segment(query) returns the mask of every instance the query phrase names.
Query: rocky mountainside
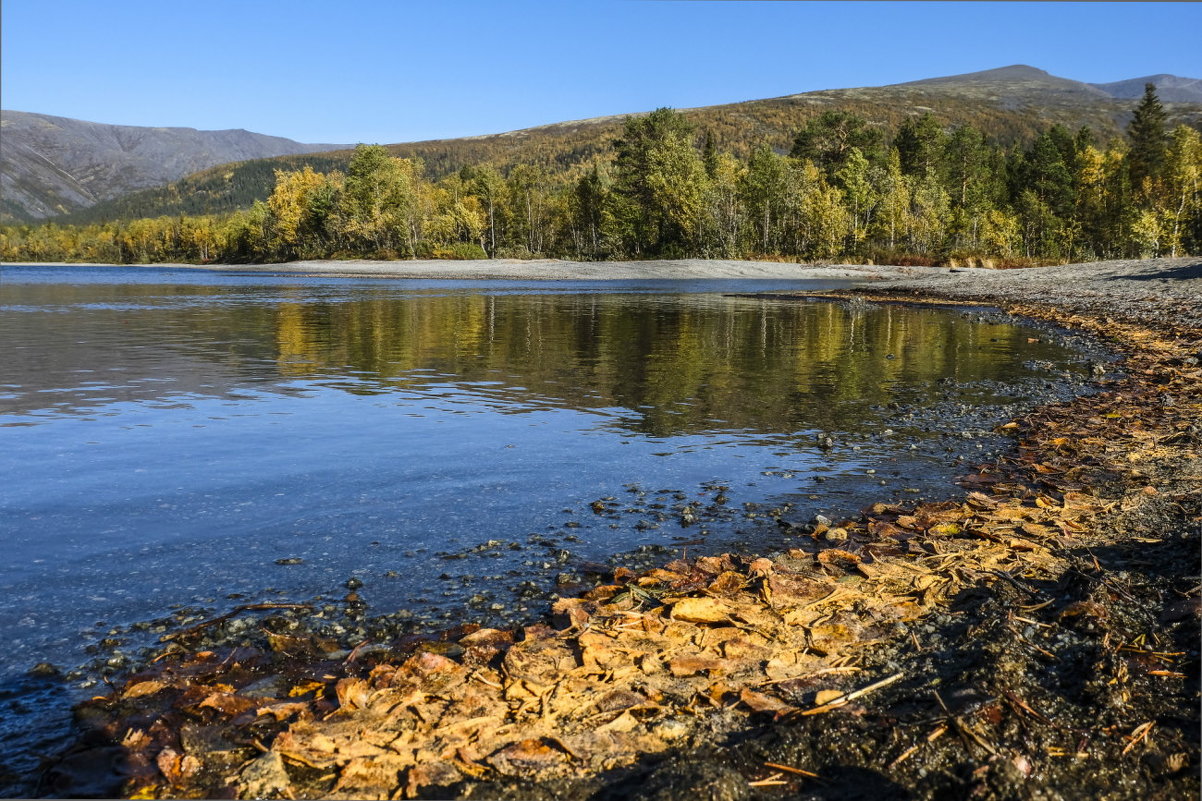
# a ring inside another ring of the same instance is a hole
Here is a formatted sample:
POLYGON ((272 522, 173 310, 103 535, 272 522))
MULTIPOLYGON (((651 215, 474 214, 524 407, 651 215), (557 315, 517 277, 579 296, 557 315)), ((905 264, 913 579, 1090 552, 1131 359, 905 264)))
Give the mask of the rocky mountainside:
POLYGON ((5 110, 0 113, 0 216, 12 220, 40 219, 91 206, 97 202, 166 183, 214 165, 281 155, 328 151, 342 146, 327 144, 303 144, 287 139, 238 130, 204 131, 194 129, 111 125, 40 114, 5 110))

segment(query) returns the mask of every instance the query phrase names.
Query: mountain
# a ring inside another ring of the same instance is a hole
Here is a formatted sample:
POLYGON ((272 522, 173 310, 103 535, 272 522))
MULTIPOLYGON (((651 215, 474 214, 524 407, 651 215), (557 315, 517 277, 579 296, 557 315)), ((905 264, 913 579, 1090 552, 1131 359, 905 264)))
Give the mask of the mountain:
POLYGON ((1011 102, 1029 101, 1055 94, 1071 95, 1082 98, 1110 98, 1122 100, 1137 100, 1143 96, 1146 84, 1153 83, 1162 102, 1179 103, 1202 103, 1202 80, 1165 74, 1147 76, 1108 83, 1085 83, 1052 75, 1043 70, 1025 65, 1012 66, 960 75, 915 81, 895 86, 945 87, 960 92, 991 91, 1011 102))
MULTIPOLYGON (((945 125, 971 124, 1005 145, 1028 142, 1055 122, 1075 130, 1087 124, 1103 143, 1122 137, 1135 103, 1118 84, 1095 85, 1058 77, 1031 66, 1015 65, 986 71, 883 86, 815 91, 775 98, 681 110, 702 131, 710 133, 719 149, 744 157, 760 143, 787 153, 796 132, 811 118, 827 110, 847 110, 891 131, 906 119, 929 113, 945 125)), ((428 178, 438 179, 471 164, 492 163, 503 170, 515 164, 534 164, 554 173, 575 173, 612 156, 612 143, 619 133, 625 115, 561 122, 492 135, 388 145, 393 155, 423 160, 428 178)), ((158 215, 221 213, 245 207, 271 193, 276 169, 299 169, 306 165, 323 172, 347 167, 351 150, 281 156, 213 167, 161 186, 117 197, 63 217, 65 222, 88 222, 158 215)), ((1171 124, 1183 123, 1202 128, 1202 102, 1165 102, 1171 124)), ((1154 76, 1175 87, 1198 84, 1198 80, 1173 76, 1154 76)), ((1119 84, 1138 83, 1140 95, 1145 78, 1119 84)))
POLYGON ((892 85, 896 87, 916 86, 944 88, 959 92, 967 92, 976 89, 1010 96, 1013 101, 1022 98, 1032 99, 1048 92, 1076 94, 1092 98, 1113 96, 1105 91, 1090 84, 1055 76, 1041 69, 1025 65, 1013 65, 983 71, 914 81, 892 85))
POLYGON ((1142 97, 1147 83, 1155 84, 1158 97, 1165 102, 1190 103, 1202 103, 1202 80, 1162 74, 1108 83, 1091 85, 1107 93, 1112 97, 1123 99, 1137 99, 1142 97))
POLYGON ((188 128, 141 127, 103 124, 41 114, 4 110, 0 114, 0 217, 27 220, 45 218, 88 207, 96 203, 149 187, 159 186, 214 165, 281 155, 327 151, 343 146, 327 144, 303 144, 288 139, 238 130, 204 131, 188 128))

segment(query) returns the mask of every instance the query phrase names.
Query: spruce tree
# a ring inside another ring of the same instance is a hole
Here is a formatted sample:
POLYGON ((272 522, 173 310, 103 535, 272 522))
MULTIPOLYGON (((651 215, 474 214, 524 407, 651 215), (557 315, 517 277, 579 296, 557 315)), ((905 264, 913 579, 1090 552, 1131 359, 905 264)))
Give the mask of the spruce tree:
POLYGON ((1143 96, 1126 131, 1131 144, 1128 156, 1128 168, 1132 185, 1139 190, 1145 179, 1156 180, 1163 175, 1169 141, 1167 130, 1167 115, 1156 93, 1154 84, 1147 82, 1143 96))
POLYGON ((707 176, 712 180, 716 177, 719 163, 718 154, 714 135, 711 130, 706 129, 704 136, 704 142, 702 158, 707 176))

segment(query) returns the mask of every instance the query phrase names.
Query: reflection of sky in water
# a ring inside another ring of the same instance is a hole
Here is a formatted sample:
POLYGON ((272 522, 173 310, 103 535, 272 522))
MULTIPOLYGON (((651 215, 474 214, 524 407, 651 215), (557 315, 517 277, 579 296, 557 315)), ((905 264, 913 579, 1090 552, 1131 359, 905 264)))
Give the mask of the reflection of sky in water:
MULTIPOLYGON (((856 310, 832 304, 780 303, 722 297, 714 291, 757 291, 757 282, 481 283, 244 276, 177 271, 2 268, 0 335, 9 346, 0 375, 0 524, 8 558, 0 568, 0 627, 10 644, 3 665, 17 670, 41 658, 77 661, 80 631, 100 620, 113 624, 158 616, 174 603, 230 604, 225 595, 303 598, 333 591, 352 573, 366 580, 365 596, 381 609, 443 600, 438 575, 449 569, 490 571, 504 587, 530 577, 544 582, 566 567, 523 549, 450 566, 438 556, 494 539, 523 541, 532 534, 573 535, 573 558, 597 561, 616 551, 699 536, 670 519, 657 528, 637 528, 642 512, 612 520, 591 515, 589 501, 622 494, 629 483, 702 497, 705 482, 725 482, 735 505, 797 493, 815 475, 873 477, 824 502, 856 506, 855 492, 897 492, 904 484, 947 478, 934 450, 910 451, 923 426, 898 426, 891 403, 974 402, 992 398, 999 381, 1046 379, 1065 368, 1067 353, 1009 325, 979 325, 952 313, 897 308, 856 310), (816 431, 830 432, 839 444, 828 453, 814 446, 816 431), (305 559, 299 566, 277 566, 284 557, 305 559), (948 376, 976 383, 941 386, 948 376)), ((713 548, 734 535, 729 524, 712 528, 713 548)))

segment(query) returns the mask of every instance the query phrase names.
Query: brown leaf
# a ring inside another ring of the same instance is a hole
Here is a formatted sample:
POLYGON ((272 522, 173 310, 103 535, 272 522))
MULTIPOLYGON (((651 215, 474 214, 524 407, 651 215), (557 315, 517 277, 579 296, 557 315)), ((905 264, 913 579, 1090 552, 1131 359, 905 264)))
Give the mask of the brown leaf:
POLYGON ((774 697, 745 688, 740 691, 739 696, 740 701, 754 712, 759 713, 771 713, 775 714, 792 710, 792 706, 774 697))
POLYGON ((271 715, 278 723, 308 710, 310 705, 306 702, 283 702, 273 704, 263 707, 258 710, 258 715, 271 715))
POLYGON ((1078 601, 1070 604, 1061 611, 1059 616, 1061 620, 1078 617, 1089 617, 1101 620, 1107 618, 1107 610, 1101 605, 1097 603, 1089 601, 1078 601))
POLYGON ((354 678, 345 678, 338 681, 335 687, 336 696, 340 707, 350 710, 365 708, 372 689, 365 680, 354 678))
POLYGON ((124 736, 121 741, 121 745, 126 749, 130 751, 140 750, 150 744, 151 740, 150 736, 143 730, 131 728, 124 736))
POLYGON ((829 593, 832 585, 828 577, 814 578, 798 575, 784 575, 778 572, 771 575, 766 579, 774 599, 785 600, 805 600, 822 597, 829 593))
POLYGON ((860 562, 861 558, 857 555, 848 551, 836 548, 830 548, 819 552, 816 556, 817 561, 823 564, 835 564, 842 567, 851 567, 860 562))
POLYGON ((715 578, 708 586, 707 591, 719 595, 731 595, 742 589, 746 582, 746 578, 743 574, 733 571, 724 571, 715 578))
POLYGON ((830 689, 816 691, 814 702, 814 706, 822 706, 830 703, 846 695, 843 691, 830 689))
POLYGON ((228 717, 233 717, 256 708, 257 701, 230 693, 217 692, 209 695, 198 704, 198 708, 211 708, 228 717))
MULTIPOLYGON (((365 799, 388 799, 399 782, 400 764, 398 757, 384 759, 362 758, 351 759, 341 770, 334 791, 353 791, 354 797, 365 799)), ((458 779, 458 772, 453 773, 458 779)))
POLYGON ((774 563, 769 559, 761 557, 754 560, 748 566, 749 571, 754 574, 766 574, 771 572, 774 568, 774 563))
POLYGON ((596 727, 595 731, 602 732, 626 733, 638 727, 639 721, 628 710, 622 712, 612 720, 607 723, 596 727))
POLYGON ((130 686, 124 691, 123 696, 126 700, 141 697, 155 693, 167 686, 164 682, 153 680, 149 680, 136 683, 130 686))
MULTIPOLYGON (((503 631, 491 628, 482 628, 459 639, 459 643, 464 646, 506 646, 513 643, 513 634, 509 631, 503 631)), ((560 599, 556 606, 564 602, 573 601, 579 604, 585 603, 577 599, 560 599)))
POLYGON ((995 509, 998 505, 997 501, 978 491, 973 491, 968 494, 967 499, 969 505, 979 509, 983 509, 990 510, 995 509))
POLYGON ((709 657, 689 655, 676 657, 669 661, 669 669, 675 677, 684 677, 694 675, 702 672, 719 671, 727 664, 725 660, 709 657))
POLYGON ((729 619, 730 611, 726 603, 716 598, 685 598, 677 601, 672 605, 671 617, 676 620, 699 623, 714 623, 725 622, 729 619))
POLYGON ((545 740, 541 739, 526 739, 500 749, 492 754, 486 761, 502 774, 517 775, 530 772, 541 771, 566 764, 569 758, 562 750, 552 747, 545 740))
POLYGON ((894 537, 903 536, 907 534, 906 530, 892 523, 876 520, 868 523, 868 531, 876 537, 894 537))
POLYGON ((674 584, 681 581, 685 578, 680 573, 660 568, 657 568, 650 571, 638 580, 639 586, 647 586, 651 584, 661 583, 666 584, 674 584))
POLYGON ((718 556, 706 556, 698 558, 695 563, 695 567, 699 570, 715 575, 717 575, 725 571, 732 570, 736 567, 728 554, 718 556))
POLYGON ((173 784, 177 784, 182 777, 181 763, 182 761, 182 754, 169 747, 161 750, 155 760, 157 766, 167 780, 173 784))
POLYGON ((595 702, 595 706, 599 712, 608 712, 622 710, 640 706, 647 702, 647 698, 639 693, 622 689, 616 689, 606 694, 602 698, 595 702))

